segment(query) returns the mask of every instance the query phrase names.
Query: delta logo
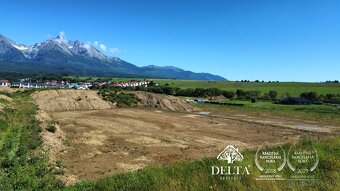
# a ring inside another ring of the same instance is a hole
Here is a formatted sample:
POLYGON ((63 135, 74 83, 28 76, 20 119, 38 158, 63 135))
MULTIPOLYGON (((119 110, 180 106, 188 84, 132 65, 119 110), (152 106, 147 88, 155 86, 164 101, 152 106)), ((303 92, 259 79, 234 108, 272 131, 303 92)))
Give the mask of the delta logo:
POLYGON ((234 164, 234 162, 236 163, 241 161, 244 159, 243 155, 239 152, 238 148, 236 148, 232 145, 228 145, 217 157, 218 160, 227 161, 227 165, 223 166, 212 166, 211 171, 212 169, 211 174, 214 175, 225 175, 229 176, 240 175, 250 175, 249 170, 247 166, 243 166, 234 164))

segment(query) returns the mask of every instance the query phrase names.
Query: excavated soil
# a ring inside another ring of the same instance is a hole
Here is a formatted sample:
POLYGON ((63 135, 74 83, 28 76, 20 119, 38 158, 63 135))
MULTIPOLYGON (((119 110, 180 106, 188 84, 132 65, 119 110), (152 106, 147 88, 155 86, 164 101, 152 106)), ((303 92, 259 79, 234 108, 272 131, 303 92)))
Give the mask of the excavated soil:
POLYGON ((15 92, 17 90, 19 89, 13 89, 9 87, 4 86, 0 86, 0 91, 9 92, 15 92))
POLYGON ((0 99, 3 99, 7 101, 12 101, 12 98, 9 97, 5 95, 0 94, 0 99))
POLYGON ((197 113, 181 113, 152 109, 130 108, 117 108, 108 110, 65 112, 57 112, 52 114, 60 123, 60 128, 65 134, 68 145, 60 156, 64 163, 70 174, 78 178, 73 180, 89 180, 111 175, 117 173, 131 171, 143 168, 147 166, 152 166, 172 163, 176 161, 198 159, 205 157, 215 157, 228 145, 234 145, 240 149, 257 147, 261 145, 274 145, 296 140, 302 136, 305 132, 289 128, 276 127, 270 125, 246 122, 208 115, 201 115, 197 113))
POLYGON ((65 111, 75 111, 90 110, 94 110, 109 109, 114 107, 112 104, 101 99, 97 93, 97 91, 79 90, 47 90, 45 91, 39 91, 33 94, 33 97, 41 109, 48 112, 65 111))
POLYGON ((195 111, 194 107, 188 107, 186 103, 174 97, 164 102, 165 96, 154 94, 138 92, 136 93, 145 107, 127 108, 116 108, 100 99, 96 92, 75 90, 52 90, 35 93, 34 97, 42 110, 38 116, 43 121, 54 120, 58 121, 56 134, 44 132, 43 137, 48 148, 53 151, 52 155, 55 160, 62 160, 66 171, 61 178, 68 184, 84 180, 96 179, 118 173, 136 170, 149 166, 162 165, 185 160, 199 159, 203 157, 215 157, 228 145, 233 145, 241 149, 257 147, 261 145, 270 145, 281 144, 291 141, 295 141, 307 133, 317 137, 324 136, 328 132, 318 131, 308 131, 292 128, 290 126, 305 124, 300 121, 287 123, 287 120, 259 118, 239 117, 245 113, 203 112, 183 112, 186 111, 195 111), (79 98, 86 103, 77 103, 79 98))
POLYGON ((164 110, 177 111, 188 112, 197 111, 197 109, 185 102, 185 101, 174 96, 158 94, 146 92, 135 92, 136 96, 141 100, 139 105, 148 107, 157 108, 164 110))
MULTIPOLYGON (((33 98, 34 98, 41 109, 48 112, 73 111, 98 110, 108 109, 116 107, 112 103, 104 101, 97 93, 97 91, 81 90, 48 90, 44 91, 39 91, 33 94, 33 98)), ((158 108, 163 110, 178 111, 185 112, 196 111, 197 109, 185 102, 185 101, 174 96, 164 95, 145 92, 135 92, 136 95, 140 100, 139 106, 158 108)))

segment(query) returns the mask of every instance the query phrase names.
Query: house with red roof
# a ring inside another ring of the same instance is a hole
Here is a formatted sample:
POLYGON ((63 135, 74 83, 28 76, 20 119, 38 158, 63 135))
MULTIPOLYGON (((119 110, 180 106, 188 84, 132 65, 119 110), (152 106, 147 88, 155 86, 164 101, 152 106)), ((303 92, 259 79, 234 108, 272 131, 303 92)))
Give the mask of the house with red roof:
POLYGON ((1 80, 0 78, 0 86, 5 86, 10 87, 11 85, 11 83, 7 80, 1 80))

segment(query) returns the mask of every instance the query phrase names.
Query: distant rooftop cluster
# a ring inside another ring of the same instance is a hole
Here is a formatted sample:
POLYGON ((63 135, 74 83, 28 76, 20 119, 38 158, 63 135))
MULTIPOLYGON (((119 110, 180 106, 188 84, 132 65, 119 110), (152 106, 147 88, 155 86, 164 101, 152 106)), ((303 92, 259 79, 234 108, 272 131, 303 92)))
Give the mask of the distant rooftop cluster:
POLYGON ((132 87, 143 86, 147 87, 150 82, 150 81, 146 80, 142 81, 117 82, 87 82, 71 83, 67 81, 59 81, 53 80, 42 83, 35 82, 31 82, 29 78, 25 78, 27 79, 22 79, 16 82, 11 82, 8 80, 4 79, 0 79, 0 86, 5 86, 15 88, 56 88, 77 89, 88 89, 92 87, 93 86, 102 86, 107 85, 115 87, 132 87))

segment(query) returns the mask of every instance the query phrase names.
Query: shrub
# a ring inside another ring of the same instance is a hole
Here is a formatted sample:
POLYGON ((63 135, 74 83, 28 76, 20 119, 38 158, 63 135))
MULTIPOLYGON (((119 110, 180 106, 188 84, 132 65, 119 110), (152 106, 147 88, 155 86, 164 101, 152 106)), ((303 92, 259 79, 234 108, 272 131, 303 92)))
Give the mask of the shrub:
POLYGON ((245 97, 245 91, 241 89, 238 89, 236 92, 237 97, 240 99, 244 99, 245 97))
POLYGON ((129 106, 133 106, 138 104, 139 100, 134 93, 129 93, 114 91, 100 91, 99 93, 103 98, 104 100, 109 101, 116 104, 118 107, 129 106))
POLYGON ((229 99, 230 99, 234 98, 236 94, 234 93, 236 92, 230 91, 223 91, 222 94, 223 96, 229 99))
POLYGON ((268 95, 272 100, 276 99, 278 94, 277 91, 269 91, 268 95))
POLYGON ((332 97, 331 103, 336 104, 340 104, 340 97, 334 97, 333 99, 332 97))
POLYGON ((248 91, 244 91, 240 89, 239 88, 236 92, 236 94, 238 98, 239 99, 243 99, 243 100, 245 99, 250 100, 254 98, 255 99, 257 99, 260 95, 260 91, 256 90, 248 91))
POLYGON ((302 93, 301 93, 300 97, 302 97, 312 101, 317 101, 318 99, 317 93, 315 92, 304 92, 302 93))
POLYGON ((48 132, 55 133, 57 129, 56 129, 55 125, 51 124, 50 123, 46 129, 48 132))

